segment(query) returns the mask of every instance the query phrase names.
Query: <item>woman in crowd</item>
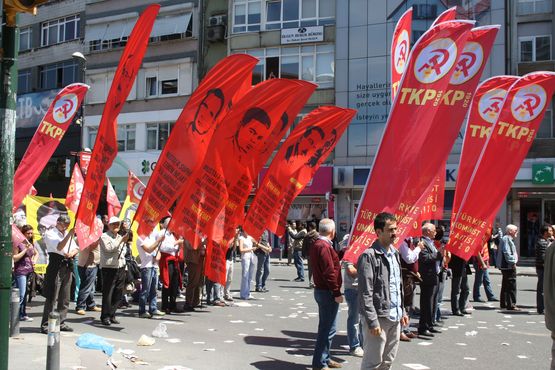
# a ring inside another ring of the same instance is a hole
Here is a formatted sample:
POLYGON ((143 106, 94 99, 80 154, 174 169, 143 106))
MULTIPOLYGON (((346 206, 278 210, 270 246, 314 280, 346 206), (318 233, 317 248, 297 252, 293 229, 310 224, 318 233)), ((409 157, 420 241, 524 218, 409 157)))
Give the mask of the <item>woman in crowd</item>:
POLYGON ((14 275, 15 284, 19 290, 19 306, 20 304, 19 316, 21 321, 32 321, 33 319, 27 316, 26 309, 26 296, 28 280, 29 276, 34 272, 33 265, 38 257, 38 254, 36 253, 33 241, 33 228, 29 225, 23 225, 21 231, 25 238, 23 242, 13 247, 14 275))
POLYGON ((253 297, 250 293, 250 289, 256 267, 254 251, 256 250, 254 239, 250 236, 239 226, 239 251, 241 255, 242 272, 242 276, 240 294, 240 298, 245 300, 248 299, 252 299, 253 297))

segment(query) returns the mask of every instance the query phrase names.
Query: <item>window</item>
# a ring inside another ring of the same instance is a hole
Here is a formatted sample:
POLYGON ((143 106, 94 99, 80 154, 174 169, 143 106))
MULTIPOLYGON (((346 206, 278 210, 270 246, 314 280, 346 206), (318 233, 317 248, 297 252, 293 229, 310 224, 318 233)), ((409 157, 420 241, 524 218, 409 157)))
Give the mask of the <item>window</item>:
POLYGON ((147 150, 162 150, 168 138, 170 133, 173 128, 174 124, 173 122, 167 122, 163 123, 151 123, 147 124, 147 150))
POLYGON ((176 79, 170 79, 172 80, 168 80, 160 81, 160 89, 161 95, 176 94, 177 94, 178 90, 178 80, 176 79))
POLYGON ((80 38, 80 16, 75 15, 42 23, 41 28, 42 31, 41 36, 41 46, 46 46, 55 44, 80 38))
POLYGON ((95 143, 98 131, 98 127, 89 127, 88 130, 88 144, 89 148, 93 148, 95 143))
POLYGON ((32 48, 32 28, 30 27, 25 27, 20 30, 20 51, 23 51, 28 50, 32 48))
POLYGON ((135 149, 136 128, 135 125, 118 125, 117 130, 118 128, 117 135, 118 151, 134 151, 135 149))
POLYGON ((542 121, 538 130, 537 137, 538 138, 555 138, 555 127, 553 123, 553 118, 552 111, 551 109, 547 109, 545 113, 545 115, 542 121))
POLYGON ((520 62, 531 62, 549 60, 551 59, 551 35, 547 35, 543 36, 519 37, 519 48, 520 62))
POLYGON ((179 91, 179 77, 180 65, 173 65, 171 66, 161 66, 147 69, 145 72, 145 92, 144 96, 147 98, 152 97, 159 97, 169 95, 176 95, 179 91))
POLYGON ((155 77, 147 77, 146 80, 146 95, 147 97, 152 96, 156 96, 157 94, 157 78, 155 77))
POLYGON ((413 6, 413 18, 416 19, 431 19, 437 17, 437 5, 419 4, 413 6))
POLYGON ((31 91, 31 71, 30 69, 26 69, 24 70, 20 70, 18 73, 18 88, 17 93, 19 94, 23 94, 31 91))
POLYGON ((329 88, 334 86, 334 49, 333 45, 323 44, 325 45, 316 45, 261 49, 247 50, 242 52, 259 58, 259 62, 253 73, 253 84, 272 78, 286 78, 301 79, 317 83, 320 88, 329 88))
POLYGON ((261 15, 261 0, 234 0, 233 5, 233 32, 235 33, 251 31, 260 31, 261 15))
POLYGON ((333 24, 335 20, 335 0, 267 0, 265 10, 265 30, 269 30, 285 28, 292 28, 322 25, 333 24))
POLYGON ((518 0, 517 5, 517 15, 525 15, 543 13, 552 13, 552 0, 518 0))
POLYGON ((64 62, 56 63, 39 67, 39 85, 40 89, 48 89, 61 88, 70 84, 78 81, 79 71, 79 64, 73 60, 64 62))

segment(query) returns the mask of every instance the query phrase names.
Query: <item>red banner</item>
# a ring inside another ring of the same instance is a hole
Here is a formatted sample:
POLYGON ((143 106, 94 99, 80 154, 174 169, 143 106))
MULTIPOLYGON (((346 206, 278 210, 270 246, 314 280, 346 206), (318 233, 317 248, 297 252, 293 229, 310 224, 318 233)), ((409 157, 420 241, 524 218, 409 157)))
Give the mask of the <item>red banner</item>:
POLYGON ((106 197, 108 212, 108 216, 110 217, 114 216, 118 216, 122 207, 120 202, 114 189, 108 177, 106 178, 107 182, 107 197, 106 197))
POLYGON ((213 242, 207 239, 207 244, 205 264, 205 275, 210 281, 216 282, 220 284, 225 285, 227 276, 226 271, 226 258, 227 246, 223 246, 213 242))
POLYGON ((139 223, 138 235, 147 235, 158 223, 160 219, 165 215, 181 193, 190 185, 189 179, 201 166, 215 130, 223 120, 229 110, 245 92, 249 90, 252 77, 252 71, 259 60, 246 54, 237 54, 226 58, 212 68, 192 95, 183 109, 161 154, 136 213, 135 218, 139 223))
POLYGON ((454 222, 454 217, 457 212, 463 196, 465 193, 472 173, 478 162, 479 157, 490 134, 493 126, 497 121, 507 94, 510 88, 518 79, 518 77, 512 76, 497 76, 486 80, 478 86, 471 105, 461 152, 460 163, 457 173, 456 185, 453 205, 451 222, 454 222))
POLYGON ((12 242, 13 246, 17 246, 23 242, 27 240, 26 238, 19 228, 14 224, 12 224, 11 227, 12 228, 11 232, 12 242))
POLYGON ((392 39, 391 52, 391 101, 393 101, 399 84, 407 63, 410 51, 411 26, 413 10, 411 6, 401 17, 397 23, 392 39))
POLYGON ((243 229, 257 241, 265 229, 269 230, 278 235, 282 235, 284 230, 284 222, 291 203, 310 181, 322 163, 329 155, 355 114, 354 110, 335 107, 322 107, 313 111, 305 117, 287 138, 274 158, 253 200, 243 223, 243 229))
POLYGON ((457 13, 457 6, 454 6, 450 8, 441 13, 432 24, 431 27, 435 27, 434 26, 443 22, 455 20, 457 13))
POLYGON ((213 150, 209 151, 201 169, 193 175, 192 186, 179 202, 174 212, 170 228, 187 237, 192 243, 195 238, 195 232, 204 234, 215 243, 221 242, 224 236, 224 226, 232 230, 236 226, 230 223, 234 217, 243 217, 243 207, 250 192, 254 180, 279 141, 315 88, 314 84, 295 80, 271 79, 258 84, 235 105, 225 119, 226 123, 217 130, 212 141, 213 150), (287 109, 293 105, 298 109, 296 113, 287 109))
POLYGON ((440 128, 445 128, 445 122, 450 122, 437 112, 445 105, 450 110, 457 104, 465 104, 466 99, 471 100, 463 92, 449 89, 450 80, 456 68, 457 62, 468 37, 473 22, 463 21, 454 21, 438 24, 424 34, 415 45, 412 51, 388 120, 361 202, 358 208, 354 226, 349 243, 350 247, 344 258, 355 263, 358 257, 375 239, 373 224, 374 216, 383 211, 394 213, 399 219, 398 234, 408 234, 412 225, 402 224, 404 217, 414 212, 416 203, 430 185, 440 166, 446 159, 453 142, 445 144, 443 134, 433 134, 440 128), (449 145, 444 159, 440 147, 449 145))
POLYGON ((434 178, 432 183, 425 193, 423 198, 419 202, 420 213, 419 218, 419 224, 426 220, 439 220, 443 219, 444 205, 445 182, 446 174, 446 162, 440 168, 438 172, 434 178))
POLYGON ((132 87, 143 60, 152 28, 160 7, 157 3, 147 7, 139 18, 132 31, 122 55, 112 83, 99 126, 96 142, 92 154, 86 177, 80 205, 76 217, 76 229, 77 233, 93 225, 100 195, 104 184, 106 174, 117 154, 116 127, 116 120, 132 87))
POLYGON ((77 163, 74 166, 74 167, 68 190, 65 201, 65 206, 69 209, 74 213, 76 213, 78 209, 84 184, 84 179, 77 163))
POLYGON ((549 72, 535 72, 520 78, 511 88, 504 103, 499 117, 481 153, 478 165, 474 170, 461 202, 459 210, 451 226, 450 239, 447 249, 457 256, 467 260, 475 253, 476 249, 482 247, 486 237, 491 228, 491 221, 504 200, 533 141, 546 110, 549 106, 555 89, 555 73, 549 72))
POLYGON ((127 194, 130 198, 130 202, 137 204, 139 204, 141 200, 146 188, 144 184, 140 180, 132 171, 128 171, 128 177, 127 194))
POLYGON ((59 144, 70 125, 82 102, 89 86, 79 83, 75 83, 69 85, 60 91, 52 102, 45 116, 39 125, 14 175, 14 181, 13 204, 14 209, 18 207, 26 196, 48 162, 59 144))
POLYGON ((76 219, 75 224, 75 233, 77 237, 78 243, 80 250, 85 249, 100 238, 103 232, 103 225, 101 219, 96 216, 93 220, 93 224, 92 228, 88 226, 76 219))
POLYGON ((91 152, 79 152, 79 160, 81 169, 81 173, 85 176, 86 176, 91 157, 91 152))

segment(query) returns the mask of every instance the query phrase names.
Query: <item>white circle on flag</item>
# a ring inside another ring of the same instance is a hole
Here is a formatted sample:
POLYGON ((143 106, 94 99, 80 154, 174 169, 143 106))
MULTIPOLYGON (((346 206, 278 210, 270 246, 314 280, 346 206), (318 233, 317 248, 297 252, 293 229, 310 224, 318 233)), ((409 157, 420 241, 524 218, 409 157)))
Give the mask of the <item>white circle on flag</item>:
POLYGON ((406 66, 409 55, 410 49, 410 43, 409 36, 407 30, 403 30, 397 38, 396 42, 396 46, 394 52, 394 65, 395 69, 398 74, 403 74, 406 66))
POLYGON ((536 118, 543 110, 547 101, 547 95, 544 89, 538 85, 535 84, 523 87, 517 91, 511 103, 511 109, 513 117, 520 122, 528 122, 536 118))
POLYGON ((458 60, 453 74, 450 83, 456 85, 462 84, 473 78, 477 73, 482 65, 484 58, 483 49, 480 43, 474 42, 467 42, 458 60))
POLYGON ((454 41, 449 38, 436 39, 420 51, 416 59, 414 70, 415 76, 419 82, 427 84, 435 82, 445 76, 451 69, 455 63, 457 55, 457 47, 454 41))
POLYGON ((507 94, 507 90, 503 89, 493 89, 483 94, 479 101, 478 107, 479 113, 482 119, 494 125, 500 113, 502 108, 503 102, 507 94))
POLYGON ((146 187, 139 182, 136 182, 133 188, 133 194, 135 198, 140 200, 141 199, 143 195, 146 187))
POLYGON ((76 95, 72 93, 63 96, 58 99, 55 104, 52 112, 53 118, 56 122, 60 124, 64 124, 70 120, 73 116, 78 108, 78 99, 76 95))

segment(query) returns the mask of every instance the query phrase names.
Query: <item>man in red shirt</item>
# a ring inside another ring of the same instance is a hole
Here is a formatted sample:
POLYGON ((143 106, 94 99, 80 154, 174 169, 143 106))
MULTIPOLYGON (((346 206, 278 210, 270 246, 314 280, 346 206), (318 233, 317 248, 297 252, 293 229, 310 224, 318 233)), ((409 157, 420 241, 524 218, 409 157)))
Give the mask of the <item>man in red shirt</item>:
POLYGON ((333 339, 336 333, 336 323, 339 305, 344 300, 341 292, 342 280, 339 259, 333 247, 332 241, 335 236, 335 224, 333 220, 329 219, 322 219, 319 224, 319 232, 320 236, 313 245, 310 250, 310 259, 312 262, 313 278, 315 287, 314 292, 314 296, 318 305, 319 313, 319 321, 317 339, 312 362, 313 369, 318 369, 341 368, 341 364, 330 359, 330 354, 329 354, 333 339))

